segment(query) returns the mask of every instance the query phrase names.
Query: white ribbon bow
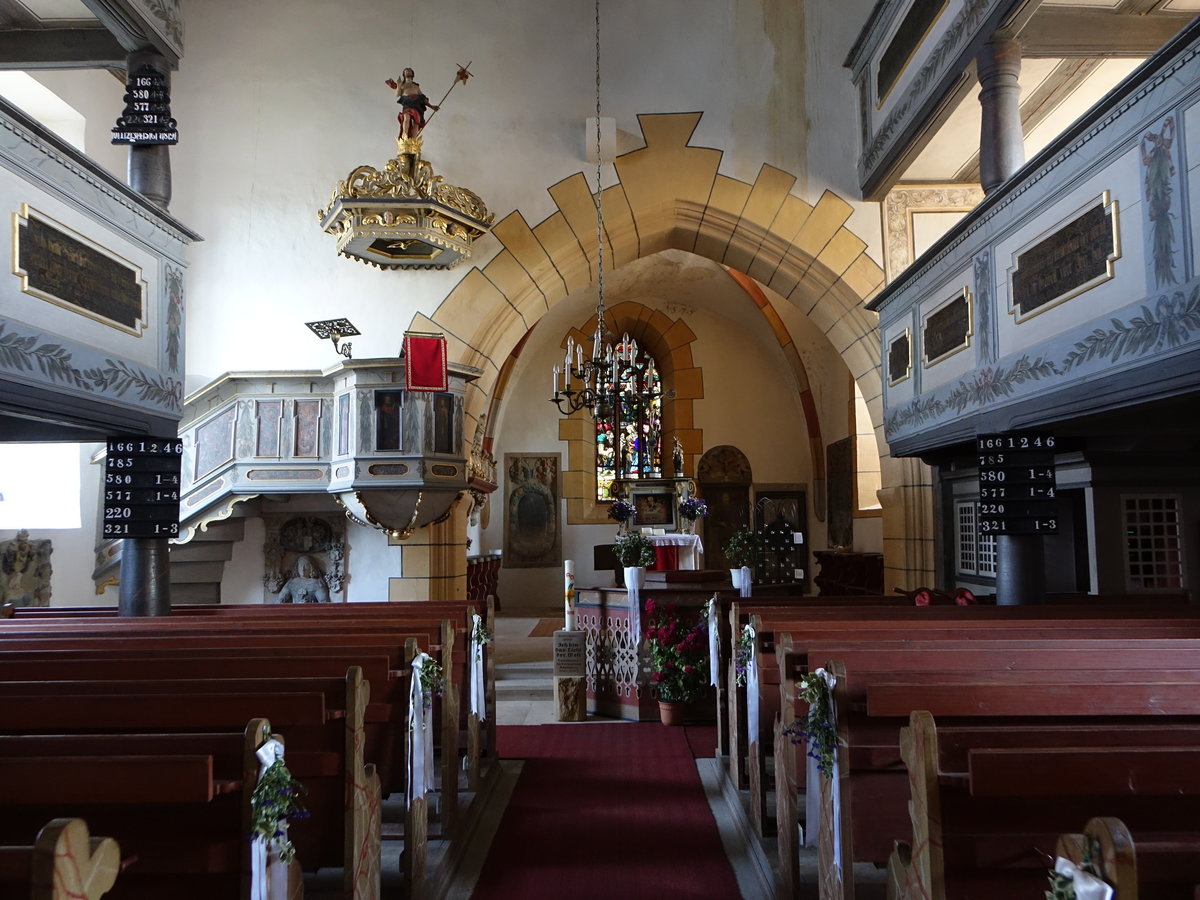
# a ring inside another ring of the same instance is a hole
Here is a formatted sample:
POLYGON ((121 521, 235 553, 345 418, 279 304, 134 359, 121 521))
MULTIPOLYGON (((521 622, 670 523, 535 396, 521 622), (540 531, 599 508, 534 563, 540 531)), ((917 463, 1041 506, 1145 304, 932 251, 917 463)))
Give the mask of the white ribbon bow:
MULTIPOLYGON (((806 846, 816 846, 819 828, 815 826, 819 821, 821 779, 825 777, 818 768, 818 761, 811 756, 806 756, 806 789, 805 800, 807 831, 806 838, 806 846)), ((842 861, 840 822, 841 817, 840 804, 840 787, 838 775, 838 754, 835 749, 829 776, 833 818, 832 816, 833 863, 840 876, 842 861)), ((833 691, 837 681, 829 672, 822 668, 818 668, 806 677, 811 678, 819 678, 825 681, 830 695, 830 714, 836 723, 836 712, 833 691)))
POLYGON ((482 626, 482 618, 478 613, 472 615, 472 629, 469 649, 471 656, 471 670, 470 711, 477 716, 479 721, 485 721, 486 717, 485 690, 485 678, 483 652, 483 642, 478 639, 482 626))
POLYGON ((1062 857, 1056 857, 1054 871, 1059 874, 1072 879, 1076 900, 1110 900, 1113 896, 1113 888, 1097 877, 1082 870, 1072 862, 1062 857))
POLYGON ((754 627, 747 625, 744 629, 744 633, 748 636, 751 649, 747 663, 746 682, 746 695, 748 743, 759 741, 759 677, 758 673, 756 637, 754 627))
MULTIPOLYGON (((261 835, 255 835, 252 842, 251 853, 252 880, 251 885, 251 900, 268 900, 270 889, 268 866, 271 855, 271 839, 261 835)), ((282 760, 284 756, 284 744, 278 740, 272 738, 265 741, 256 751, 256 756, 259 761, 258 781, 260 782, 268 769, 278 760, 282 760)), ((286 822, 282 822, 279 827, 286 832, 286 822)))
POLYGON ((710 677, 710 685, 718 686, 719 674, 719 639, 718 628, 719 624, 717 608, 718 602, 715 593, 708 603, 708 630, 710 677))
POLYGON ((421 671, 426 661, 431 661, 431 656, 422 652, 413 660, 408 725, 407 801, 410 806, 414 799, 423 797, 434 788, 434 745, 429 733, 432 729, 432 708, 426 708, 421 679, 421 671))

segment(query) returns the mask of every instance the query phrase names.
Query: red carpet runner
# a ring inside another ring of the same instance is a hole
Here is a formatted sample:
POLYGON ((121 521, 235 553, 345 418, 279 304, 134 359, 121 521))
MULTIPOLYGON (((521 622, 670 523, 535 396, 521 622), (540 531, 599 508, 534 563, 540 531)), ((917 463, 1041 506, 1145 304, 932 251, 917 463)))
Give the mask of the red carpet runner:
POLYGON ((499 756, 526 762, 474 892, 472 900, 589 900, 597 897, 606 900, 736 900, 740 895, 701 785, 685 730, 652 723, 574 724, 499 727, 499 756))

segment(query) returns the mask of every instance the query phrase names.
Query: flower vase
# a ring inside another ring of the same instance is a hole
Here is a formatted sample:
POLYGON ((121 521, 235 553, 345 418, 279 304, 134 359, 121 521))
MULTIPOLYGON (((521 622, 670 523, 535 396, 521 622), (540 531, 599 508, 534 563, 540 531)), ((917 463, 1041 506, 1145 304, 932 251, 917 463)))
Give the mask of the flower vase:
POLYGON ((696 519, 683 519, 683 534, 694 535, 696 527, 696 519))
POLYGON ((685 719, 685 710, 686 704, 681 701, 669 701, 660 699, 658 702, 660 714, 660 720, 663 725, 674 726, 678 726, 683 724, 685 719))

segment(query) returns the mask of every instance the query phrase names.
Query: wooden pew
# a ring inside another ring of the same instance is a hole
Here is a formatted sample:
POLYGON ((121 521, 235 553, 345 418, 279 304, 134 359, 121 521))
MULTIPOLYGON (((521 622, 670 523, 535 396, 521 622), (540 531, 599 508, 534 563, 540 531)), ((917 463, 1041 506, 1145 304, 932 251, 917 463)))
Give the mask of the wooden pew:
MULTIPOLYGON (((258 655, 271 648, 290 655, 305 653, 385 652, 396 671, 407 667, 412 655, 407 639, 414 639, 441 664, 446 676, 446 691, 435 706, 439 725, 441 834, 451 834, 457 810, 460 766, 459 735, 464 726, 459 699, 468 673, 465 651, 456 650, 460 630, 446 618, 431 620, 394 613, 391 617, 358 624, 346 621, 323 625, 315 633, 312 624, 273 617, 252 623, 239 616, 126 619, 111 618, 80 621, 56 618, 46 622, 5 623, 0 629, 0 647, 10 659, 14 653, 45 652, 69 648, 69 655, 79 658, 83 655, 158 651, 160 655, 173 656, 180 649, 208 651, 251 651, 258 655), (329 646, 312 648, 317 639, 329 646)), ((482 740, 469 741, 469 749, 481 751, 482 740)), ((478 759, 469 761, 468 770, 479 771, 478 759)), ((403 771, 403 764, 390 771, 403 771)), ((465 607, 456 605, 465 617, 465 607)))
MULTIPOLYGON (((949 897, 993 898, 1019 896, 1046 886, 1047 859, 1056 847, 1061 822, 1079 817, 1079 809, 1105 805, 1118 810, 1132 832, 1195 831, 1196 794, 1200 791, 1200 744, 1155 745, 1157 723, 1133 730, 1127 724, 1093 725, 1085 741, 1078 733, 1067 736, 1075 746, 1063 745, 1063 736, 1053 728, 1029 733, 1029 746, 991 748, 994 729, 980 729, 962 764, 953 764, 941 751, 939 730, 932 715, 918 710, 900 736, 911 785, 912 842, 895 850, 887 868, 892 900, 938 900, 949 897)), ((1196 882, 1194 867, 1191 880, 1176 893, 1157 887, 1154 898, 1192 897, 1196 882)))
POLYGON ((328 705, 325 693, 288 691, 285 680, 275 692, 203 692, 204 682, 192 690, 169 693, 143 692, 121 695, 80 692, 47 696, 34 691, 11 696, 0 707, 0 733, 9 735, 70 734, 105 732, 179 732, 227 728, 247 719, 247 710, 270 711, 270 721, 288 732, 293 749, 321 763, 317 770, 293 769, 294 776, 309 790, 307 802, 313 817, 292 836, 300 858, 310 869, 331 866, 344 868, 346 897, 374 897, 378 892, 380 824, 379 780, 373 765, 364 762, 364 722, 370 688, 356 667, 343 676, 343 700, 328 705))
MULTIPOLYGON (((259 769, 254 753, 271 729, 266 719, 255 718, 240 731, 205 735, 193 744, 187 734, 175 735, 171 747, 151 748, 137 740, 146 736, 107 735, 101 745, 90 744, 90 735, 46 735, 28 743, 22 738, 1 738, 4 756, 0 768, 0 791, 5 799, 5 815, 0 822, 0 840, 10 840, 14 834, 63 808, 84 811, 95 827, 113 834, 130 858, 130 870, 123 876, 119 896, 154 896, 185 875, 195 897, 202 890, 230 896, 248 896, 250 799, 259 769)), ((170 892, 174 897, 188 894, 176 885, 170 892)))
POLYGON ((731 625, 735 624, 734 616, 748 615, 756 634, 760 694, 730 703, 730 714, 739 717, 730 721, 730 772, 734 785, 749 787, 751 817, 758 831, 765 836, 776 831, 767 810, 766 748, 774 744, 772 725, 780 708, 780 676, 774 647, 777 631, 792 635, 793 654, 803 655, 802 645, 811 640, 895 641, 908 639, 949 640, 972 634, 993 639, 1018 638, 1050 631, 1062 637, 1160 638, 1184 633, 1200 637, 1200 614, 1176 608, 1129 611, 1122 607, 1071 608, 1037 607, 873 607, 835 608, 820 606, 805 609, 799 619, 797 613, 774 609, 753 613, 736 602, 731 609, 731 625), (747 735, 744 722, 749 721, 751 703, 758 707, 759 734, 747 735), (743 758, 746 772, 744 779, 739 773, 743 758))
MULTIPOLYGON (((796 700, 795 682, 809 671, 809 651, 814 669, 824 660, 837 676, 836 705, 843 743, 847 744, 841 763, 843 803, 852 807, 852 798, 866 790, 865 806, 873 811, 869 817, 844 817, 842 846, 855 848, 855 858, 884 862, 898 827, 905 824, 903 805, 880 803, 874 795, 888 779, 904 775, 899 760, 898 735, 905 718, 868 723, 850 714, 865 704, 864 680, 906 672, 934 674, 959 668, 972 675, 944 675, 948 679, 968 679, 988 671, 999 672, 992 680, 1023 680, 1021 672, 1057 665, 1063 672, 1047 678, 1069 680, 1072 673, 1088 666, 1114 666, 1092 677, 1096 680, 1116 680, 1115 667, 1125 667, 1135 672, 1167 666, 1200 667, 1200 640, 1160 639, 1152 641, 1127 641, 1118 639, 1012 638, 1005 640, 935 641, 902 639, 854 642, 852 635, 824 641, 796 641, 790 632, 776 632, 775 650, 781 674, 780 709, 784 712, 774 726, 776 823, 796 823, 798 794, 804 790, 805 747, 794 746, 782 730, 808 710, 796 700), (826 662, 834 657, 849 660, 845 667, 826 662), (874 840, 864 840, 867 825, 874 826, 874 840), (846 833, 852 823, 857 834, 846 833), (856 781, 845 781, 853 771, 856 781)), ((785 884, 791 888, 798 877, 795 828, 785 825, 776 831, 785 884)), ((808 822, 807 830, 816 831, 818 823, 808 822)), ((831 825, 826 817, 819 824, 826 829, 831 825)), ((822 846, 832 839, 822 836, 822 846)))
POLYGON ((1157 834, 1136 839, 1118 817, 1103 816, 1090 819, 1082 832, 1059 835, 1055 854, 1079 866, 1090 864, 1104 881, 1114 888, 1114 895, 1122 900, 1191 900, 1200 892, 1200 836, 1196 832, 1177 834, 1157 834))
POLYGON ((775 630, 785 630, 811 638, 853 635, 856 641, 875 639, 891 640, 908 630, 905 626, 922 627, 928 637, 955 638, 958 630, 995 629, 997 619, 1014 628, 1038 628, 1029 621, 1058 620, 1057 628, 1087 631, 1092 620, 1128 620, 1127 628, 1147 637, 1189 634, 1200 638, 1200 611, 1171 604, 1068 606, 979 607, 914 607, 906 598, 893 595, 824 602, 798 603, 791 598, 764 601, 756 599, 729 601, 728 629, 732 639, 747 623, 755 626, 762 692, 758 699, 746 698, 744 690, 735 684, 731 665, 724 661, 728 699, 726 705, 730 779, 739 790, 749 787, 753 766, 762 764, 769 735, 766 729, 774 716, 778 679, 773 650, 775 630), (749 737, 745 733, 746 702, 760 703, 764 713, 758 718, 764 727, 756 742, 759 751, 748 754, 749 737), (1185 622, 1189 632, 1178 629, 1185 622))
POLYGON ((98 900, 113 887, 121 867, 118 843, 111 838, 91 838, 86 822, 77 818, 56 818, 47 823, 38 833, 34 845, 0 847, 0 894, 7 897, 31 897, 35 900, 98 900))
MULTIPOLYGON (((291 614, 307 612, 310 607, 254 609, 248 616, 212 612, 189 621, 172 618, 164 630, 138 623, 131 638, 124 622, 111 617, 106 622, 62 620, 29 630, 11 631, 0 637, 4 647, 41 648, 10 651, 6 656, 20 655, 31 661, 58 653, 55 647, 70 645, 70 657, 108 658, 108 649, 87 650, 117 646, 115 653, 144 655, 157 654, 177 661, 180 650, 212 652, 216 641, 218 652, 230 652, 236 648, 259 653, 269 650, 289 653, 330 652, 327 647, 316 651, 293 644, 290 635, 310 640, 310 632, 316 630, 324 640, 371 649, 363 640, 378 641, 382 633, 395 642, 400 629, 419 627, 422 620, 403 606, 380 604, 370 611, 369 622, 349 623, 345 612, 328 613, 328 607, 312 607, 323 611, 306 619, 320 619, 320 625, 298 624, 299 617, 291 614)), ((466 670, 466 651, 455 654, 456 637, 466 631, 467 614, 476 606, 459 604, 421 605, 422 612, 433 606, 455 611, 464 628, 447 627, 446 620, 427 624, 427 633, 419 636, 426 648, 441 656, 447 677, 447 694, 439 700, 442 767, 442 836, 450 834, 457 805, 459 764, 459 731, 465 718, 469 757, 468 777, 478 784, 483 746, 478 716, 458 715, 458 694, 466 670), (429 634, 436 634, 439 642, 430 641, 429 634)), ((399 647, 384 648, 390 663, 403 668, 413 655, 409 651, 401 664, 399 647)), ((494 707, 494 687, 485 700, 494 707)), ((494 714, 487 717, 494 729, 494 714)), ((406 854, 408 860, 418 854, 406 854)), ((339 645, 338 649, 355 652, 339 645)))

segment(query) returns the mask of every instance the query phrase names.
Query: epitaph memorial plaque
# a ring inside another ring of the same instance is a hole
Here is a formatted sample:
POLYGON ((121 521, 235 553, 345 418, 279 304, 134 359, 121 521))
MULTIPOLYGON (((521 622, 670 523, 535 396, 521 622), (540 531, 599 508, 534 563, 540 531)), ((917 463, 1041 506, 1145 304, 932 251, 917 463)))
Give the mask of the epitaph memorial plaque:
POLYGON ((108 539, 139 538, 170 538, 178 535, 182 441, 177 438, 136 437, 109 439, 106 452, 103 518, 103 536, 108 539))
POLYGON ((1011 273, 1011 291, 1010 310, 1019 322, 1058 303, 1071 298, 1113 277, 1115 260, 1120 256, 1116 203, 1105 194, 1079 215, 1071 219, 1051 233, 1016 253, 1011 273))
POLYGON ((887 360, 888 382, 889 386, 895 386, 909 377, 911 370, 911 336, 907 327, 902 333, 893 339, 889 346, 887 360))
POLYGON ((923 320, 922 343, 925 366, 930 366, 969 346, 971 333, 971 307, 969 291, 964 288, 962 292, 941 305, 923 320))
POLYGON ((146 284, 139 268, 25 205, 16 217, 15 251, 16 273, 21 279, 22 291, 97 320, 131 334, 139 334, 145 324, 145 302, 146 284))

